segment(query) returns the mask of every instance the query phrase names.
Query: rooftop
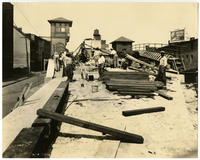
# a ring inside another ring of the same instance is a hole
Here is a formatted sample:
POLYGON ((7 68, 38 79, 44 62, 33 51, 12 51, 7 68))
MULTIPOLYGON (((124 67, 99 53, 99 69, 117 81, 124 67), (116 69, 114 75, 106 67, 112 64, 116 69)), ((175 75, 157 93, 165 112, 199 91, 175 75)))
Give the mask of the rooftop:
POLYGON ((72 21, 64 18, 62 17, 57 17, 59 18, 55 18, 47 21, 50 23, 57 23, 55 22, 60 23, 69 23, 71 28, 72 24, 72 21))
POLYGON ((134 42, 134 41, 122 36, 117 39, 111 42, 111 43, 118 42, 134 42))

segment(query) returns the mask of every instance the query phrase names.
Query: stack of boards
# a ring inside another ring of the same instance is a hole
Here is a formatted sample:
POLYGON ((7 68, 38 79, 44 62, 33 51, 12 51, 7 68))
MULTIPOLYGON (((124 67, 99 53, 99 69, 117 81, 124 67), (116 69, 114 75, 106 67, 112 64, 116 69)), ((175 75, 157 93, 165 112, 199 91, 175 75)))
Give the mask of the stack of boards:
POLYGON ((104 71, 103 79, 106 85, 106 88, 111 91, 117 91, 118 94, 124 95, 139 96, 146 96, 150 97, 154 96, 154 91, 158 90, 155 82, 151 82, 147 79, 149 79, 149 74, 144 72, 135 72, 119 71, 121 72, 113 71, 106 71, 105 73, 104 71))

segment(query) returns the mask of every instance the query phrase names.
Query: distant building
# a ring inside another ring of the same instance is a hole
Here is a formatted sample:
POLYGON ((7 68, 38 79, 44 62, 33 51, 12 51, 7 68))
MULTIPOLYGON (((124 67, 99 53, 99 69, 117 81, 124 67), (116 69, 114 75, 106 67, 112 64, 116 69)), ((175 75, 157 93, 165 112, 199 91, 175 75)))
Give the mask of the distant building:
POLYGON ((102 50, 106 52, 110 52, 108 50, 108 45, 106 44, 106 40, 102 40, 101 37, 101 36, 98 29, 95 29, 93 34, 93 38, 88 38, 90 39, 85 40, 86 48, 89 57, 98 56, 99 53, 101 53, 100 50, 96 50, 92 48, 97 48, 102 50))
POLYGON ((198 39, 192 38, 188 41, 185 41, 170 43, 166 46, 158 49, 160 50, 164 50, 172 54, 176 57, 180 59, 184 62, 186 70, 193 70, 198 69, 198 39))
POLYGON ((30 39, 26 37, 26 35, 22 32, 22 28, 19 28, 15 26, 13 26, 14 39, 13 43, 14 47, 13 66, 14 69, 27 69, 26 72, 28 73, 30 70, 30 39))
POLYGON ((2 44, 3 56, 2 54, 3 62, 3 79, 4 79, 11 76, 13 71, 13 6, 12 4, 7 2, 3 2, 2 9, 3 14, 2 15, 2 26, 3 24, 2 29, 2 44))
POLYGON ((112 42, 111 41, 112 47, 112 48, 118 52, 122 52, 123 49, 126 49, 127 52, 132 52, 132 43, 135 42, 125 37, 122 36, 120 37, 112 42))
POLYGON ((56 51, 58 52, 63 51, 66 47, 67 43, 69 42, 70 36, 70 27, 72 27, 72 21, 61 17, 57 18, 51 20, 48 20, 49 24, 50 22, 51 28, 51 54, 52 54, 56 51))

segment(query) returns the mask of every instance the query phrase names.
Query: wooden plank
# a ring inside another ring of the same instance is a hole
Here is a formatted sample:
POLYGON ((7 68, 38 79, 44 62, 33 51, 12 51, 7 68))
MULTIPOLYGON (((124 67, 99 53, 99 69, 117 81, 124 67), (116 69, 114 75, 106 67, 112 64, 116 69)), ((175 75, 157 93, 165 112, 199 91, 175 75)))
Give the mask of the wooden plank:
POLYGON ((135 95, 150 95, 154 96, 155 94, 153 92, 149 92, 143 91, 144 92, 140 91, 138 92, 134 91, 136 92, 132 91, 128 92, 129 91, 122 91, 117 93, 122 94, 135 95))
POLYGON ((101 132, 112 135, 121 139, 124 140, 131 142, 138 143, 143 143, 144 140, 142 136, 130 133, 115 129, 101 125, 85 121, 75 118, 67 116, 65 116, 61 114, 51 112, 43 109, 39 109, 37 112, 38 115, 44 117, 51 118, 57 121, 68 123, 74 125, 85 128, 101 132))
POLYGON ((108 90, 115 91, 119 89, 129 88, 130 89, 136 89, 147 90, 151 90, 155 91, 158 89, 155 87, 151 87, 153 86, 149 87, 137 86, 118 86, 114 85, 116 86, 112 85, 107 86, 109 85, 106 86, 106 87, 108 90))
POLYGON ((122 114, 124 116, 129 116, 142 114, 147 113, 151 113, 156 112, 165 111, 165 107, 155 107, 153 108, 148 108, 133 110, 123 111, 122 114))
POLYGON ((140 86, 144 88, 147 87, 156 87, 156 85, 154 84, 144 84, 140 83, 142 84, 132 83, 121 83, 111 82, 107 82, 109 83, 104 83, 108 86, 125 86, 136 87, 140 87, 140 86))
POLYGON ((54 60, 53 59, 49 59, 48 61, 48 65, 47 69, 46 78, 52 78, 54 75, 54 60))
POLYGON ((111 78, 110 81, 123 82, 128 82, 141 83, 150 83, 154 84, 154 82, 150 82, 149 80, 135 80, 125 79, 121 79, 111 78))
POLYGON ((145 92, 149 92, 147 93, 151 92, 154 92, 155 90, 147 88, 143 89, 145 88, 138 88, 140 89, 132 88, 121 88, 116 90, 119 92, 141 92, 139 91, 145 92))
POLYGON ((33 127, 31 128, 25 128, 21 130, 21 131, 10 145, 5 151, 3 154, 3 158, 29 158, 33 157, 34 152, 39 146, 41 151, 42 149, 42 145, 41 147, 42 140, 41 140, 44 134, 45 129, 43 128, 45 127, 39 127, 33 128, 33 127))
POLYGON ((158 95, 168 100, 173 100, 173 97, 170 96, 166 94, 162 91, 158 91, 155 93, 158 93, 158 95))

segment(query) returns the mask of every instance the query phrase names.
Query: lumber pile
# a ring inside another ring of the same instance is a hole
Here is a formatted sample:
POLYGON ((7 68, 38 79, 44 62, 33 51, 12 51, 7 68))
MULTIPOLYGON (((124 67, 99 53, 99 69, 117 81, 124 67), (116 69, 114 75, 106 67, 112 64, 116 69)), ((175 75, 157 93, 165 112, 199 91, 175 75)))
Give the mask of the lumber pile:
MULTIPOLYGON (((117 91, 118 94, 125 95, 130 95, 134 97, 137 96, 145 96, 150 97, 154 96, 154 91, 158 90, 155 82, 151 82, 146 79, 136 80, 137 79, 136 77, 138 76, 135 76, 135 79, 129 79, 123 78, 125 79, 110 78, 109 80, 105 80, 106 88, 111 91, 117 91)), ((139 75, 138 73, 139 77, 141 77, 140 73, 139 75)))
POLYGON ((148 80, 149 78, 149 74, 144 72, 140 72, 128 71, 105 71, 103 74, 102 79, 104 80, 108 80, 112 78, 117 79, 124 79, 139 80, 148 80))

